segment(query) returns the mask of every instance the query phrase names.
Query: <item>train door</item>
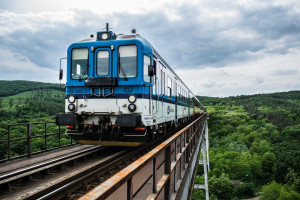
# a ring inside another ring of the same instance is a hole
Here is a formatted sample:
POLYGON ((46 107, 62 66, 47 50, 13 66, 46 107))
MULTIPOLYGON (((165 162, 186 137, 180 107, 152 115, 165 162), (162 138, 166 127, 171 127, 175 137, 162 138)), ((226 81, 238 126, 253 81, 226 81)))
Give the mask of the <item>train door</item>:
MULTIPOLYGON (((111 49, 109 48, 97 48, 95 52, 95 57, 94 55, 95 61, 95 67, 93 71, 93 76, 96 77, 111 77, 112 75, 112 69, 111 64, 112 58, 111 49)), ((108 88, 103 88, 91 89, 93 90, 92 92, 99 95, 112 94, 113 92, 113 88, 107 87, 108 88)))
POLYGON ((107 77, 111 76, 112 73, 111 68, 111 49, 107 48, 100 48, 95 51, 95 59, 96 67, 94 73, 94 77, 107 77))

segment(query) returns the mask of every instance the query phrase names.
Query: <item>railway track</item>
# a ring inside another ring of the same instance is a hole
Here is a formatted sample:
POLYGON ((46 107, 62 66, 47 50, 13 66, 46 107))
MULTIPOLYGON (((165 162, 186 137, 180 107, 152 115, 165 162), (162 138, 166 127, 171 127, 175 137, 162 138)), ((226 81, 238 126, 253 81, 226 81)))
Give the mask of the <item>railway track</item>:
POLYGON ((177 131, 184 127, 186 123, 160 138, 146 145, 134 148, 98 147, 91 148, 91 150, 73 155, 64 156, 60 158, 42 163, 19 170, 16 172, 7 174, 0 176, 0 184, 5 185, 5 184, 14 182, 13 187, 8 189, 13 191, 0 196, 1 199, 75 199, 80 197, 87 193, 90 190, 109 178, 116 173, 152 149, 177 131))

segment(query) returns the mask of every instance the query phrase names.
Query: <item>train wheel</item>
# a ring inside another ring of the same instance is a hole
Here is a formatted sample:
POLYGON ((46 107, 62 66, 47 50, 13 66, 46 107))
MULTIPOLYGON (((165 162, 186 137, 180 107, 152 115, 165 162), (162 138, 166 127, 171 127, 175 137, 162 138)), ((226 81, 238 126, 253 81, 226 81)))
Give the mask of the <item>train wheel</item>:
POLYGON ((163 123, 162 126, 162 130, 163 134, 166 134, 167 132, 167 123, 163 123))
POLYGON ((147 132, 149 135, 150 140, 152 140, 156 138, 156 132, 154 127, 147 127, 147 132))

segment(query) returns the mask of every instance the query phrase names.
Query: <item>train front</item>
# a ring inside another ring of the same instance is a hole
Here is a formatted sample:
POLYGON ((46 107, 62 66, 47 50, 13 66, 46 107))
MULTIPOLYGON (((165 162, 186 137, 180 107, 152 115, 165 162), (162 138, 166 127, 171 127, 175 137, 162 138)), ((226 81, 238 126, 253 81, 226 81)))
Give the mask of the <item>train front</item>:
POLYGON ((73 44, 68 48, 67 65, 65 113, 56 115, 56 123, 59 125, 66 125, 68 129, 66 133, 81 144, 90 144, 108 146, 139 146, 149 140, 146 124, 151 120, 151 104, 150 100, 152 79, 151 74, 153 70, 152 64, 152 47, 148 42, 136 34, 128 35, 116 35, 110 31, 97 32, 97 36, 73 44))

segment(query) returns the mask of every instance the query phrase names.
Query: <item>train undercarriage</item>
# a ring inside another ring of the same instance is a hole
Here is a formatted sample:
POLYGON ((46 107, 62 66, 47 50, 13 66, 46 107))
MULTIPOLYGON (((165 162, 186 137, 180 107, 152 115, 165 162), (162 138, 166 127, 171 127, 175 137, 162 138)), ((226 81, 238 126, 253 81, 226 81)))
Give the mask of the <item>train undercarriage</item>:
MULTIPOLYGON (((66 132, 70 137, 78 142, 78 143, 88 145, 116 146, 139 146, 149 141, 161 136, 177 127, 175 121, 171 121, 155 125, 149 126, 127 127, 120 127, 116 125, 109 125, 109 120, 100 117, 98 125, 90 124, 82 124, 67 126, 67 130, 66 132)), ((188 121, 187 117, 178 120, 177 126, 178 126, 188 121)))

